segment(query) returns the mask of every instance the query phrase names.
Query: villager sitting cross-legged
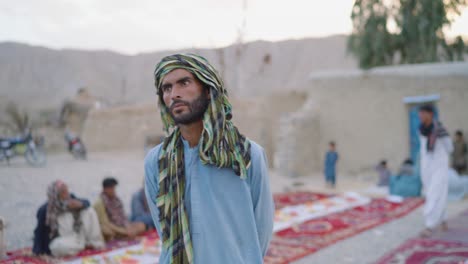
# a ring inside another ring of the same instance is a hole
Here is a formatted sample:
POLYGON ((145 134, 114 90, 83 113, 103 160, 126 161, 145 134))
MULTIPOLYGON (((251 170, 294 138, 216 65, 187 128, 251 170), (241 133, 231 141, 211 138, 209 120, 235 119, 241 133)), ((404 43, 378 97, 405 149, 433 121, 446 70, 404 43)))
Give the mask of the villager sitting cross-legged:
POLYGON ((99 224, 95 211, 91 208, 88 200, 82 199, 78 199, 74 194, 70 194, 67 185, 62 181, 58 180, 49 185, 47 193, 48 197, 48 201, 40 207, 37 213, 37 226, 34 232, 34 238, 33 253, 37 255, 52 255, 57 257, 76 254, 80 251, 86 248, 100 248, 104 247, 104 243, 99 224))
POLYGON ((94 207, 97 213, 103 236, 107 240, 129 237, 133 237, 142 233, 146 230, 146 225, 142 222, 130 222, 126 217, 122 201, 117 195, 115 190, 118 183, 115 178, 110 177, 103 180, 102 186, 103 188, 102 192, 95 204, 94 207))

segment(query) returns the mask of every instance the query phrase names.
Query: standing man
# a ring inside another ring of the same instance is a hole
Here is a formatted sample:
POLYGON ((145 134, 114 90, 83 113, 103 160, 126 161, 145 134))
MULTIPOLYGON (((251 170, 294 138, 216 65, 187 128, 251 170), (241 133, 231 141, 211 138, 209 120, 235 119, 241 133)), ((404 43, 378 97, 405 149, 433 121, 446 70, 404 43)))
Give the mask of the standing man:
POLYGON ((448 190, 449 156, 453 149, 451 138, 446 130, 439 121, 434 119, 434 109, 432 105, 422 105, 419 111, 419 115, 421 123, 420 130, 420 154, 421 160, 420 164, 421 170, 421 176, 423 184, 425 196, 424 214, 426 229, 420 234, 424 237, 430 236, 435 228, 440 226, 444 231, 448 228, 446 222, 446 209, 448 190))
POLYGON ((336 147, 335 142, 331 141, 329 144, 329 149, 326 154, 325 159, 324 170, 325 178, 327 186, 334 188, 336 183, 336 163, 338 160, 338 154, 336 151, 336 147))
POLYGON ((467 167, 467 157, 468 149, 467 144, 464 139, 462 131, 458 130, 455 134, 454 146, 453 159, 453 167, 457 172, 459 175, 463 174, 467 167))
POLYGON ((148 153, 145 160, 145 171, 146 175, 145 188, 149 206, 157 230, 163 242, 163 247, 159 263, 193 263, 197 264, 210 263, 236 264, 241 263, 262 263, 272 236, 274 211, 274 206, 269 184, 267 160, 262 147, 241 135, 232 122, 232 108, 227 96, 227 92, 217 71, 202 57, 191 54, 178 54, 164 57, 155 69, 155 84, 162 118, 166 132, 171 131, 170 135, 148 153))

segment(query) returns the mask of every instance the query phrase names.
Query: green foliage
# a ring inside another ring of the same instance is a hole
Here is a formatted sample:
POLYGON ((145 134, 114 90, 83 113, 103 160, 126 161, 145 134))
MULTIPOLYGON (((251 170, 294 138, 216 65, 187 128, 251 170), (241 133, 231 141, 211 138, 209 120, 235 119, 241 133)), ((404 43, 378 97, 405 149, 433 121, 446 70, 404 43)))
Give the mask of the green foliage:
POLYGON ((348 50, 357 57, 361 68, 367 68, 384 65, 394 64, 397 53, 399 58, 398 63, 413 63, 434 62, 442 60, 463 60, 463 54, 465 50, 465 45, 462 38, 458 37, 452 45, 448 43, 443 30, 449 27, 452 21, 450 17, 460 16, 460 10, 467 4, 467 0, 403 0, 393 1, 393 5, 385 4, 389 1, 377 0, 356 0, 352 11, 351 18, 353 22, 353 31, 348 41, 348 50), (389 29, 389 22, 395 25, 391 33, 389 29))

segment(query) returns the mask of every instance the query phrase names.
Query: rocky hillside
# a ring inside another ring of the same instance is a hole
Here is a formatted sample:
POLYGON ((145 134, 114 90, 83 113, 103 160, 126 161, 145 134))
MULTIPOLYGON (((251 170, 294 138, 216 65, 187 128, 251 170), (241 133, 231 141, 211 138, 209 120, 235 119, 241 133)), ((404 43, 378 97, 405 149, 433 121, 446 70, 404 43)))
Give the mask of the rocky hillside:
MULTIPOLYGON (((154 65, 162 56, 180 51, 167 51, 141 54, 130 56, 107 51, 56 50, 16 43, 0 43, 0 104, 12 100, 27 108, 54 108, 59 106, 64 99, 72 97, 80 86, 86 86, 92 94, 111 104, 130 104, 154 100, 153 75, 154 65)), ((311 72, 332 69, 345 69, 356 68, 356 61, 346 54, 346 36, 333 36, 325 38, 315 38, 274 42, 257 41, 241 46, 233 45, 225 48, 188 50, 181 51, 199 53, 208 58, 222 73, 231 95, 238 97, 264 95, 281 90, 290 89, 304 81, 311 72)))

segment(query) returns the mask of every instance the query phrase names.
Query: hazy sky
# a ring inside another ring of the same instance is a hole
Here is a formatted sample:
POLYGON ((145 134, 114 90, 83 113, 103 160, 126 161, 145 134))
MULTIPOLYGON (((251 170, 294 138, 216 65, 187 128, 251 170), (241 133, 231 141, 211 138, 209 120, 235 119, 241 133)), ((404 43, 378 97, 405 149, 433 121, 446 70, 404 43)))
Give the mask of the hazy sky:
MULTIPOLYGON (((336 34, 349 33, 351 29, 350 12, 353 0, 289 0, 285 1, 265 0, 247 0, 247 12, 243 12, 243 0, 132 0, 0 0, 0 41, 16 41, 56 48, 109 49, 129 54, 166 49, 175 49, 187 47, 215 47, 228 45, 236 41, 243 24, 243 17, 246 17, 246 21, 243 39, 247 41, 260 39, 267 40, 280 40, 292 38, 318 37, 336 34)), ((468 34, 468 10, 465 10, 462 16, 457 19, 449 35, 468 34)))

